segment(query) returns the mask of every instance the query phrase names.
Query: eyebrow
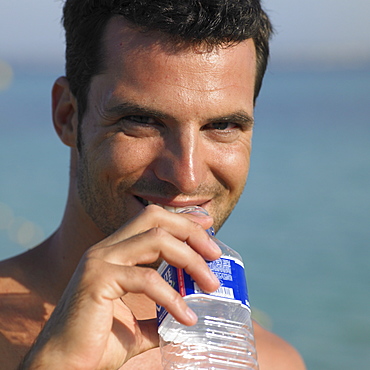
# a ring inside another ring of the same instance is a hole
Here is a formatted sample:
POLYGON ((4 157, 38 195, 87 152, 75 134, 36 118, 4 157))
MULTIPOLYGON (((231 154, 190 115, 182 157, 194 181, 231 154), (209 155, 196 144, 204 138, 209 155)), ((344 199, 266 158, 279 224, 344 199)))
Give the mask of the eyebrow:
POLYGON ((173 117, 161 111, 143 106, 138 104, 126 101, 108 108, 105 110, 105 114, 109 117, 114 117, 128 115, 126 114, 132 115, 136 115, 134 114, 140 115, 154 117, 165 120, 173 117))
MULTIPOLYGON (((147 116, 155 118, 162 120, 167 120, 169 119, 174 120, 174 117, 159 110, 148 107, 134 103, 129 101, 126 101, 110 107, 105 110, 105 115, 109 118, 114 118, 119 116, 132 115, 136 115, 147 116)), ((254 118, 244 110, 240 110, 224 116, 219 116, 211 117, 207 119, 206 123, 224 122, 233 122, 237 123, 242 126, 245 130, 252 129, 254 122, 254 118)))

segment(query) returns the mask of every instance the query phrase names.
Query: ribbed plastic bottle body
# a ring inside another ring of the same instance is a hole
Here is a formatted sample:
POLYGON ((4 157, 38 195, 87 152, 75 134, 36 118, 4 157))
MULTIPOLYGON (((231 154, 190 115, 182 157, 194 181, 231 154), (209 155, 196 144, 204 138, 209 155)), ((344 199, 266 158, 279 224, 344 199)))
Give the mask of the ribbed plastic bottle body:
POLYGON ((163 370, 183 369, 190 370, 235 370, 239 369, 252 370, 257 370, 258 366, 255 349, 251 318, 249 311, 238 304, 202 297, 198 299, 197 295, 185 297, 186 303, 198 314, 198 321, 196 325, 189 327, 180 324, 169 314, 160 327, 159 333, 163 370))
MULTIPOLYGON (((158 331, 160 338, 163 370, 183 369, 190 370, 201 370, 205 369, 220 370, 235 370, 239 369, 250 370, 259 370, 255 348, 251 315, 247 298, 243 304, 240 301, 223 297, 227 288, 221 288, 223 292, 213 295, 198 291, 194 294, 183 293, 184 299, 198 316, 198 321, 196 325, 190 327, 179 324, 168 312, 160 322, 158 331)), ((210 268, 228 279, 227 269, 234 264, 239 270, 242 263, 240 255, 235 251, 214 237, 212 237, 220 247, 223 253, 220 262, 210 263, 210 268), (221 266, 218 270, 217 266, 221 266)), ((167 274, 173 286, 177 287, 177 283, 173 283, 172 278, 168 273, 171 267, 164 262, 158 270, 161 273, 167 274)), ((247 289, 243 267, 237 278, 242 291, 247 289)))

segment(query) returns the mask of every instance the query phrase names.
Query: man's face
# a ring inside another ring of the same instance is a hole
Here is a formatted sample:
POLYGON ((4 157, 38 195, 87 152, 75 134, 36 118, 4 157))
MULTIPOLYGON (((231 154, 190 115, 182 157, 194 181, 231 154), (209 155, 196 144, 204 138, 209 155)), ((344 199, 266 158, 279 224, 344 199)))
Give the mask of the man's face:
POLYGON ((247 40, 235 46, 208 51, 182 50, 173 51, 155 34, 144 34, 127 27, 123 19, 115 18, 109 22, 105 35, 105 67, 102 73, 93 77, 90 88, 87 108, 81 126, 82 147, 79 154, 77 175, 80 198, 85 209, 103 233, 110 234, 145 207, 148 201, 168 206, 198 205, 203 207, 214 217, 216 230, 222 225, 240 197, 248 175, 253 123, 253 99, 256 63, 253 40, 247 40))

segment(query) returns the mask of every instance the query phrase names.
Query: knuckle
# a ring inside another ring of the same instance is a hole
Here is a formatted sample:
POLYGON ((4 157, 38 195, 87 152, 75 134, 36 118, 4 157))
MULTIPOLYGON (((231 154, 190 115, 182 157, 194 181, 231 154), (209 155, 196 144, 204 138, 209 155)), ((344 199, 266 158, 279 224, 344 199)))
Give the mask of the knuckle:
POLYGON ((141 268, 143 276, 143 280, 144 280, 148 283, 148 287, 149 286, 153 285, 159 282, 160 276, 156 270, 149 268, 141 268))
POLYGON ((163 229, 159 227, 154 227, 148 230, 148 235, 153 238, 162 238, 167 235, 167 232, 163 229))
POLYGON ((95 250, 88 249, 84 254, 81 260, 85 265, 95 265, 99 261, 101 260, 100 256, 100 252, 98 252, 95 250))
POLYGON ((83 257, 87 260, 92 259, 101 259, 103 258, 104 248, 99 244, 97 244, 93 246, 86 250, 83 257))

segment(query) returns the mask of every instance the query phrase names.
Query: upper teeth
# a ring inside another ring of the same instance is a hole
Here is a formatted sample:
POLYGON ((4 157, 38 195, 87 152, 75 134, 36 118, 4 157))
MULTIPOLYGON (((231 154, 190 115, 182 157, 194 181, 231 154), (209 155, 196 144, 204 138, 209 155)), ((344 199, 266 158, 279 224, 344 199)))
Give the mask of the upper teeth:
POLYGON ((187 211, 186 213, 190 213, 188 211, 191 210, 196 210, 201 209, 205 212, 206 212, 205 210, 198 206, 191 206, 179 207, 165 206, 158 203, 153 203, 155 202, 148 201, 148 205, 153 204, 154 204, 163 208, 168 211, 175 213, 184 213, 184 211, 187 211))

